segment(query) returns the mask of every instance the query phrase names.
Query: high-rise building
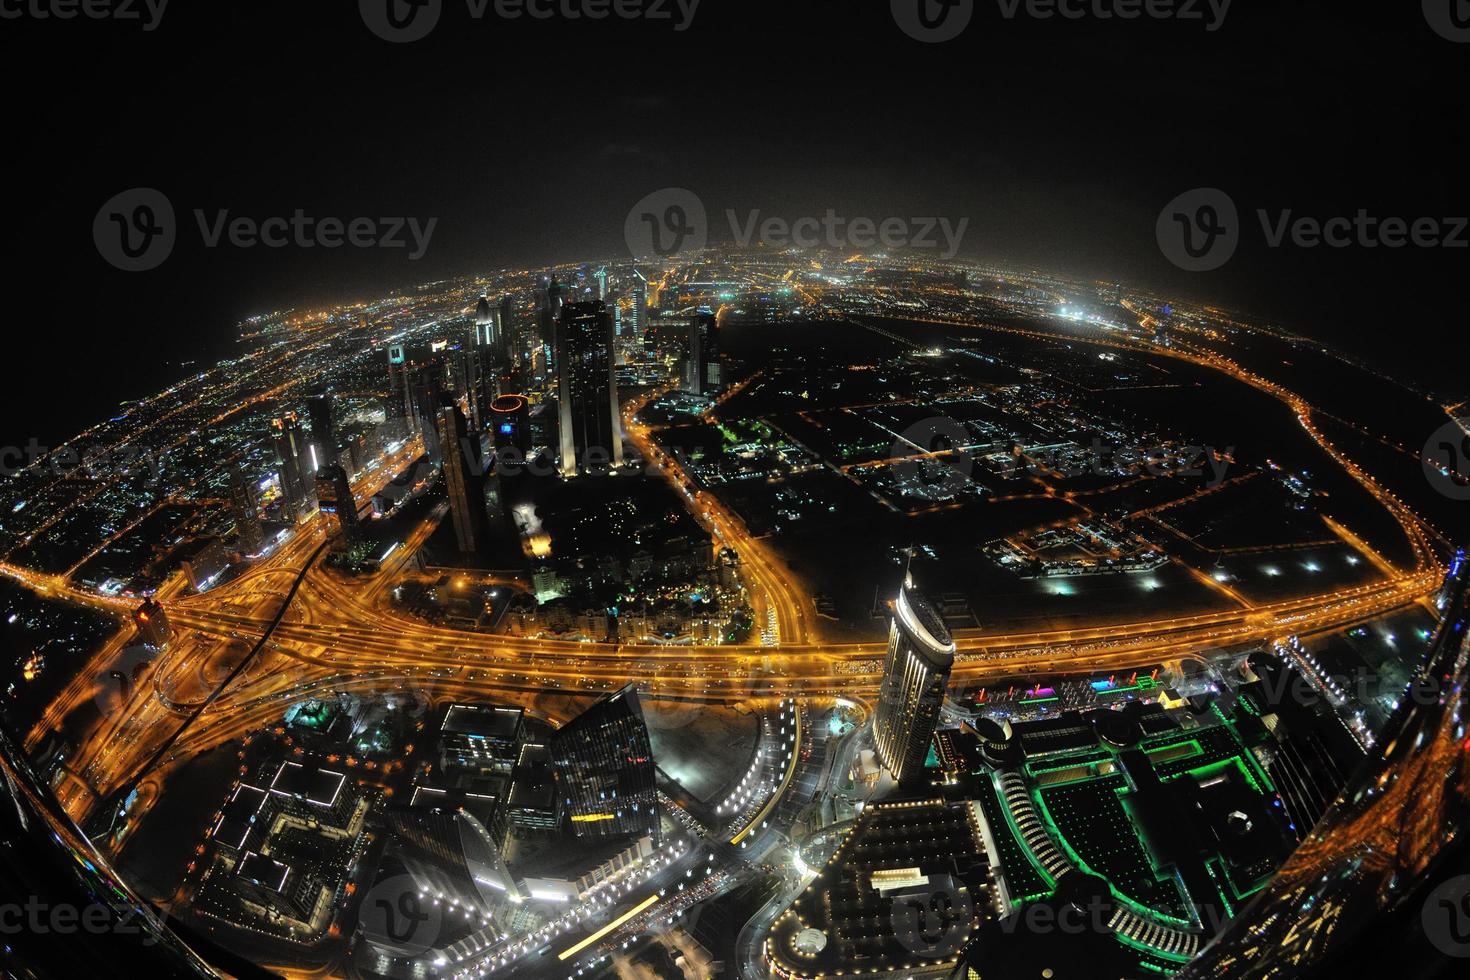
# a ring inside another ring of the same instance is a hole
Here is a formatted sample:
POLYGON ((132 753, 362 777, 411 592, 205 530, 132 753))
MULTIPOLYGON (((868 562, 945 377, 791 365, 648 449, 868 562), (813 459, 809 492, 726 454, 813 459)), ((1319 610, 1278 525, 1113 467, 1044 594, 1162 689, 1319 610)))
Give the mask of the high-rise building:
POLYGON ((874 723, 874 738, 879 759, 899 783, 911 783, 922 775, 954 660, 955 644, 947 627, 934 607, 914 589, 912 579, 906 576, 898 597, 891 627, 880 696, 874 723))
POLYGON ((629 327, 634 337, 641 337, 642 332, 646 325, 648 301, 648 283, 646 278, 639 270, 633 270, 634 283, 631 293, 632 300, 629 327))
POLYGON ((559 408, 560 471, 568 476, 602 470, 609 465, 616 467, 623 465, 623 455, 613 347, 612 320, 602 302, 566 304, 557 322, 555 334, 559 408))
POLYGON ((410 406, 414 425, 424 441, 425 453, 431 461, 439 462, 442 458, 442 449, 438 435, 439 412, 444 400, 444 390, 443 386, 444 370, 442 363, 435 360, 414 367, 410 374, 410 406))
POLYGON ((491 306, 487 295, 482 293, 478 301, 475 317, 475 344, 482 347, 498 345, 501 339, 500 306, 491 306))
POLYGON ((722 386, 718 320, 715 313, 707 308, 701 308, 689 322, 688 355, 685 364, 684 391, 696 395, 708 395, 718 391, 722 386))
POLYGON ((254 487, 236 465, 230 468, 230 495, 231 507, 237 530, 239 549, 246 555, 254 554, 261 549, 263 542, 263 532, 258 507, 258 499, 254 487))
POLYGON ((339 549, 355 540, 358 530, 357 507, 348 475, 343 467, 334 463, 321 467, 317 472, 315 483, 320 513, 329 521, 330 533, 336 537, 339 549))
POLYGON ((164 608, 150 597, 133 610, 132 617, 140 637, 146 644, 161 649, 172 636, 172 630, 164 608))
POLYGON ((388 419, 405 419, 405 435, 408 435, 407 425, 413 419, 409 364, 406 347, 402 345, 393 345, 388 352, 389 374, 389 391, 387 401, 391 407, 387 412, 388 419))
POLYGON ((309 463, 306 444, 298 418, 294 413, 273 420, 274 441, 280 467, 279 471, 283 513, 289 521, 296 521, 308 494, 305 468, 309 463))
POLYGON ((464 349, 470 421, 474 428, 482 430, 490 402, 500 393, 502 380, 508 369, 506 352, 507 342, 501 305, 492 306, 486 295, 481 294, 475 315, 473 337, 464 349))
POLYGON ((576 836, 606 836, 628 834, 650 834, 657 840, 659 821, 655 769, 649 734, 635 687, 629 686, 599 701, 557 732, 551 742, 551 757, 563 810, 576 836))
POLYGON ((607 286, 608 274, 608 269, 604 266, 597 269, 593 274, 596 285, 595 292, 595 299, 606 302, 608 296, 608 290, 607 286))
POLYGON ((497 841, 495 831, 464 809, 445 806, 387 810, 385 817, 392 830, 396 855, 421 891, 487 915, 492 912, 503 897, 519 902, 523 897, 501 854, 504 832, 497 841))
POLYGON ((306 401, 312 439, 317 449, 316 461, 322 465, 336 461, 338 447, 333 400, 332 396, 328 391, 308 396, 306 401))
POLYGON ((505 394, 495 399, 491 404, 490 423, 493 445, 497 452, 511 448, 515 449, 521 461, 527 460, 531 450, 531 431, 528 399, 518 394, 505 394))
POLYGON ((537 344, 541 352, 541 367, 548 375, 556 369, 557 357, 555 338, 557 326, 566 302, 566 289, 553 274, 540 296, 540 308, 538 316, 539 330, 537 344))
POLYGON ((459 550, 465 553, 482 552, 489 543, 490 530, 484 487, 484 468, 479 445, 479 435, 471 430, 462 411, 453 403, 440 408, 438 434, 443 460, 443 473, 459 550))

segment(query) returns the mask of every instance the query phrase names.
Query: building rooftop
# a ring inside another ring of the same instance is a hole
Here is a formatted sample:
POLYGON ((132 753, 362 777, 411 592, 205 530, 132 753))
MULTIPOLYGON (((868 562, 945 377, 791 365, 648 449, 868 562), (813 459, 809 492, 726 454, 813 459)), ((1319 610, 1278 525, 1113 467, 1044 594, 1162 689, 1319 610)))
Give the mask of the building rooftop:
POLYGON ((300 798, 318 806, 329 807, 335 804, 345 783, 345 773, 287 761, 280 769, 271 785, 271 792, 279 795, 300 798))

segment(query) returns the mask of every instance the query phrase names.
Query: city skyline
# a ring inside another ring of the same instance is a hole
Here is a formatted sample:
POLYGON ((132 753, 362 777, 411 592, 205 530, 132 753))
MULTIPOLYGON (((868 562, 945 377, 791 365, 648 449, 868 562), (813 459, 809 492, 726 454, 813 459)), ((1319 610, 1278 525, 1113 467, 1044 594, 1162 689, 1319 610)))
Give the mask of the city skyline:
POLYGON ((1470 38, 1459 0, 1367 11, 1316 0, 1267 7, 1218 0, 895 0, 841 6, 785 0, 380 0, 222 5, 25 0, 0 10, 17 150, 8 253, 13 302, 0 450, 0 973, 371 980, 1220 980, 1334 976, 1348 967, 1442 980, 1470 953, 1470 412, 1457 274, 1470 237, 1459 166, 1466 139, 1458 85, 1470 38))

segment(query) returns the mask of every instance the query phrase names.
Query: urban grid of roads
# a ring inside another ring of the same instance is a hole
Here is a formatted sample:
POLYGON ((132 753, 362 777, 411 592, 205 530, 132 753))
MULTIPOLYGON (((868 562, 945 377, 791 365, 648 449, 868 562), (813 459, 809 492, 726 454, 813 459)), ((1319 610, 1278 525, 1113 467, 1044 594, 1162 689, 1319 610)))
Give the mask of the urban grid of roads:
MULTIPOLYGON (((179 575, 167 580, 154 597, 166 611, 173 634, 147 682, 123 693, 72 753, 57 796, 75 820, 84 821, 125 785, 139 789, 130 819, 135 823, 164 792, 173 771, 201 753, 277 724, 289 703, 343 692, 428 691, 436 702, 518 702, 535 707, 539 694, 611 692, 631 683, 652 697, 691 697, 766 705, 767 712, 837 697, 870 706, 880 684, 885 643, 826 641, 809 591, 760 537, 686 472, 679 458, 660 450, 639 412, 662 392, 644 392, 621 406, 626 443, 661 477, 710 536, 714 549, 734 551, 757 627, 743 645, 598 644, 469 632, 427 623, 400 611, 388 598, 447 511, 435 507, 376 571, 350 579, 318 562, 329 536, 328 520, 315 512, 303 515, 290 534, 236 577, 197 595, 179 575), (267 655, 255 658, 221 691, 245 651, 268 637, 267 655)), ((1013 632, 979 629, 957 632, 953 684, 966 687, 1020 675, 1099 674, 1202 659, 1211 650, 1329 633, 1429 601, 1443 580, 1444 539, 1430 525, 1334 446, 1314 423, 1314 409, 1305 399, 1220 354, 1182 341, 1156 347, 1148 304, 1125 301, 1137 330, 1076 334, 1070 342, 1179 359, 1229 376, 1289 406, 1305 432, 1394 518, 1412 549, 1412 563, 1392 565, 1340 523, 1332 528, 1383 572, 1375 581, 1284 601, 1252 605, 1239 597, 1235 608, 1115 624, 1013 632)), ((686 906, 675 902, 750 879, 749 864, 727 867, 713 844, 696 843, 650 871, 646 884, 623 900, 569 913, 571 921, 605 926, 565 957, 567 967, 586 965, 686 906)), ((132 641, 131 620, 138 600, 100 593, 63 574, 48 574, 3 561, 0 574, 39 594, 116 615, 124 626, 82 666, 28 734, 33 749, 97 694, 97 684, 132 641)), ((819 774, 797 776, 797 753, 771 776, 763 805, 742 808, 722 846, 756 845, 749 858, 791 845, 778 831, 759 835, 785 792, 804 779, 810 792, 837 771, 856 739, 846 736, 819 774)), ((799 876, 787 879, 742 934, 738 955, 741 977, 756 977, 760 932, 793 896, 799 876)), ((412 439, 362 471, 352 491, 364 503, 424 450, 412 439)), ((553 925, 479 965, 508 968, 559 930, 553 925)), ((935 320, 945 326, 1051 338, 1055 335, 975 320, 935 320)), ((819 287, 801 285, 802 298, 819 303, 819 287)), ((752 284, 770 280, 764 271, 751 271, 752 284)))

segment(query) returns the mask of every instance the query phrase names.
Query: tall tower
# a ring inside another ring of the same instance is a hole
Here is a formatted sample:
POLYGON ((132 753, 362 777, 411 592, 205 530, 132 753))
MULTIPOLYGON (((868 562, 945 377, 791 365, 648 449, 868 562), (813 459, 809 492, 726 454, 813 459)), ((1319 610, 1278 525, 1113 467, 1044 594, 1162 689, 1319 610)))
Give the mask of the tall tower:
POLYGON ((560 471, 567 476, 596 471, 608 465, 619 467, 623 464, 623 455, 613 348, 612 319, 601 301, 566 304, 557 321, 555 335, 560 431, 560 471))
POLYGON ((500 381, 506 367, 505 353, 507 340, 504 326, 502 305, 491 305, 486 295, 481 294, 474 319, 474 335, 466 350, 466 355, 470 422, 475 429, 483 429, 489 403, 501 392, 500 381))
POLYGON ((684 390, 694 395, 708 395, 719 390, 722 386, 718 324, 716 314, 707 308, 701 308, 690 321, 688 343, 688 358, 685 368, 684 390))
POLYGON ((306 401, 311 430, 312 440, 318 451, 318 465, 326 465, 337 461, 338 448, 333 401, 330 393, 322 392, 308 397, 306 401))
POLYGON ((398 848, 398 855, 419 889, 430 894, 442 894, 444 898, 488 916, 504 897, 518 903, 523 899, 520 889, 501 856, 502 841, 497 839, 494 831, 465 810, 445 807, 428 809, 390 809, 385 816, 398 848))
POLYGON ((294 413, 289 413, 272 421, 275 447, 280 465, 280 482, 282 494, 282 508, 288 520, 296 521, 307 496, 303 460, 307 448, 298 418, 294 413))
POLYGON ((897 599, 895 615, 891 625, 882 686, 874 724, 874 735, 878 757, 899 783, 910 783, 921 776, 943 702, 956 648, 950 633, 934 607, 914 589, 911 577, 906 576, 897 599))
POLYGON ((397 436, 401 438, 408 438, 412 436, 413 415, 409 365, 406 346, 396 345, 389 348, 388 356, 389 370, 389 390, 386 402, 386 418, 398 429, 397 436))
POLYGON ((328 521, 338 549, 343 550, 356 539, 358 528, 357 507, 348 476, 344 468, 334 463, 319 468, 315 482, 320 512, 328 521))
POLYGON ((648 299, 648 283, 646 278, 639 270, 633 270, 634 284, 631 293, 632 297, 631 316, 629 325, 634 336, 640 339, 646 324, 648 299))
POLYGON ((242 552, 248 555, 258 552, 263 544, 263 533, 258 508, 258 500, 254 489, 237 466, 232 466, 230 472, 230 495, 231 507, 237 528, 239 545, 242 552))
POLYGON ((555 734, 550 745, 558 791, 576 836, 605 836, 627 834, 651 834, 657 843, 659 821, 655 769, 650 740, 635 687, 629 686, 593 705, 555 734))
POLYGON ((172 636, 172 630, 164 608, 150 597, 133 611, 132 617, 140 638, 147 644, 156 648, 162 648, 172 636))
POLYGON ((443 471, 459 550, 465 553, 479 553, 488 545, 490 529, 484 489, 484 475, 477 434, 470 430, 465 417, 457 405, 449 404, 440 408, 438 434, 443 460, 443 471))

